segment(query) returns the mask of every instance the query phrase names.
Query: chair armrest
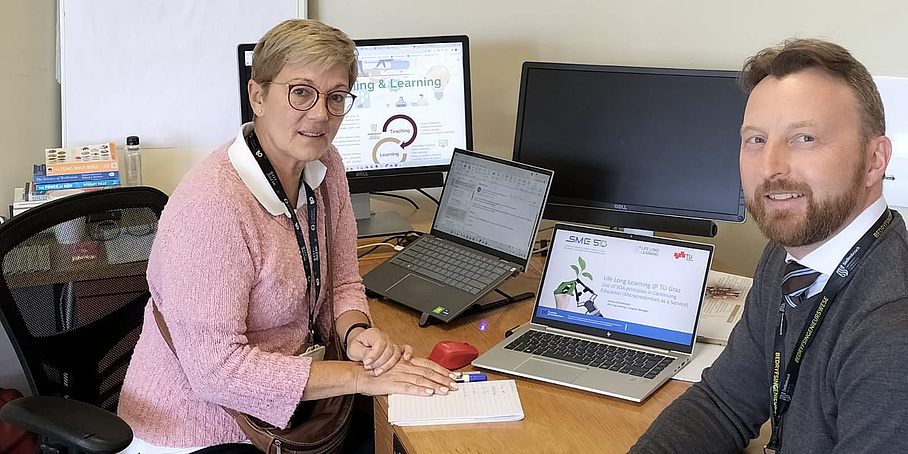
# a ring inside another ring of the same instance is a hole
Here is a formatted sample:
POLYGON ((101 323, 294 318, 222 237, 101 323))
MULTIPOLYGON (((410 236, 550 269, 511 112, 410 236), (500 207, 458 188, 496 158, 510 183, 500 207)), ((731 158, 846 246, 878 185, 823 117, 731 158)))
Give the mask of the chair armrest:
POLYGON ((57 442, 77 448, 82 451, 103 454, 112 454, 124 450, 131 442, 134 436, 131 428, 115 414, 89 404, 71 399, 49 396, 36 396, 16 399, 5 404, 0 411, 0 419, 10 424, 48 438, 52 442, 57 442))

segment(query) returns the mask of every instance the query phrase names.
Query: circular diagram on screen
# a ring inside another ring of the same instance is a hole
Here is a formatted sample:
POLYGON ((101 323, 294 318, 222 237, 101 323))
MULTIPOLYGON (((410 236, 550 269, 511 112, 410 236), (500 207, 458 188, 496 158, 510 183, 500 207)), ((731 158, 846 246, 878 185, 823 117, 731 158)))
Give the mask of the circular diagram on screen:
POLYGON ((406 148, 414 142, 417 136, 417 127, 415 122, 411 117, 401 114, 391 116, 385 122, 382 129, 382 134, 387 135, 374 144, 372 156, 374 164, 384 164, 401 163, 405 162, 407 157, 406 148))

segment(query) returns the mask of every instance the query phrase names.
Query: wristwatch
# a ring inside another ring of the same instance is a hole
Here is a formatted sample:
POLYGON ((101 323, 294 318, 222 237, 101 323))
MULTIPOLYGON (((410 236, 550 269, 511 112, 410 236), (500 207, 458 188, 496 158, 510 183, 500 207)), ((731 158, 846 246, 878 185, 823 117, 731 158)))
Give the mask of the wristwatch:
POLYGON ((353 329, 358 328, 363 328, 367 330, 372 327, 369 324, 360 322, 361 323, 355 323, 350 326, 347 330, 343 339, 344 351, 348 350, 347 349, 348 343, 348 338, 353 329))

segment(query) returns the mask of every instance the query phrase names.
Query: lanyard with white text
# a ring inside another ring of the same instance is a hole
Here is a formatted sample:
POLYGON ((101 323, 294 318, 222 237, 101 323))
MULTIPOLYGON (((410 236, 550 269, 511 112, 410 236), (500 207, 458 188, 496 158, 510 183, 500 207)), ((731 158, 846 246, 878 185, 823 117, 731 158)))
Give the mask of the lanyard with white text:
POLYGON ((308 334, 308 345, 315 343, 315 308, 320 292, 320 262, 317 229, 317 205, 314 192, 310 186, 304 181, 302 171, 300 177, 300 183, 305 189, 307 200, 308 234, 312 251, 310 268, 309 257, 295 210, 291 204, 270 161, 263 151, 254 130, 245 137, 248 146, 265 176, 278 198, 282 201, 289 213, 299 247, 307 282, 307 303, 309 315, 308 334), (313 281, 314 279, 314 297, 312 299, 313 281))
POLYGON ((786 329, 784 310, 786 302, 781 302, 779 327, 775 337, 773 357, 772 394, 772 434, 765 448, 777 451, 781 450, 781 424, 784 413, 788 410, 798 377, 802 359, 824 319, 829 306, 841 289, 853 277, 853 272, 864 257, 871 244, 885 231, 893 219, 891 212, 888 208, 869 230, 865 233, 845 256, 827 282, 817 301, 813 316, 805 324, 800 335, 800 340, 796 345, 784 372, 780 369, 786 329))

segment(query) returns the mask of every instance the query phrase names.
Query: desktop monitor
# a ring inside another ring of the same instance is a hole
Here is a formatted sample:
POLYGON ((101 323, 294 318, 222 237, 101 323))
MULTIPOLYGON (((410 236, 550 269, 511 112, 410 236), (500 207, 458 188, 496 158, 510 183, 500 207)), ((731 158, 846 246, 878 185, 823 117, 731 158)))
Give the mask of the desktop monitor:
POLYGON ((738 168, 739 132, 747 98, 736 84, 737 72, 730 71, 674 69, 525 62, 522 69, 513 160, 555 170, 555 176, 544 216, 548 219, 655 231, 714 236, 717 229, 714 221, 744 222, 745 217, 744 198, 738 168))
MULTIPOLYGON (((360 236, 374 236, 406 232, 412 228, 395 212, 371 213, 369 192, 436 187, 443 185, 443 172, 447 171, 455 148, 472 149, 472 132, 468 36, 453 36, 376 39, 356 39, 359 71, 356 83, 351 90, 356 97, 353 108, 346 116, 333 142, 344 160, 360 236)), ((239 45, 241 109, 244 123, 252 120, 246 85, 251 75, 251 57, 253 45, 239 45)))

